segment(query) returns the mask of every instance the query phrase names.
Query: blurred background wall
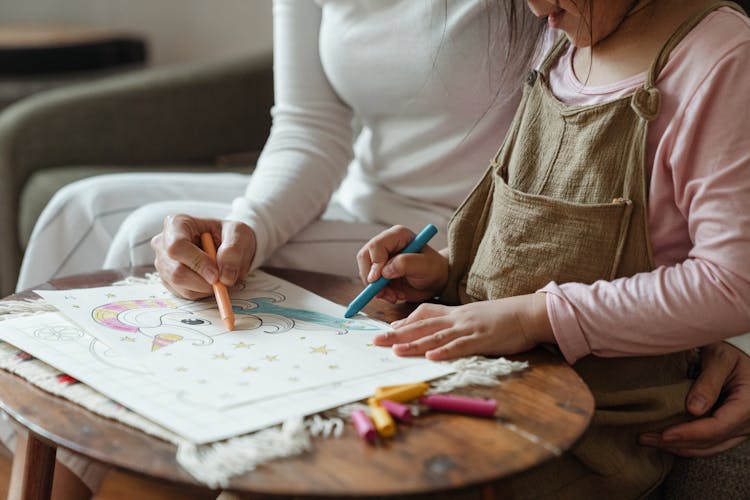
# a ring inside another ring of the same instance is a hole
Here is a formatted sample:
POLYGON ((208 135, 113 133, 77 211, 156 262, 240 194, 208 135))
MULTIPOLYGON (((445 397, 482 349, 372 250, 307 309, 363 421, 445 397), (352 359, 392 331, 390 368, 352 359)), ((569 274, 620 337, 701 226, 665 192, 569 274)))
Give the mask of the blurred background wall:
POLYGON ((259 54, 270 51, 272 46, 271 0, 0 0, 0 25, 19 24, 42 24, 67 25, 124 30, 142 35, 148 43, 150 65, 159 65, 192 61, 201 61, 243 55, 259 54))

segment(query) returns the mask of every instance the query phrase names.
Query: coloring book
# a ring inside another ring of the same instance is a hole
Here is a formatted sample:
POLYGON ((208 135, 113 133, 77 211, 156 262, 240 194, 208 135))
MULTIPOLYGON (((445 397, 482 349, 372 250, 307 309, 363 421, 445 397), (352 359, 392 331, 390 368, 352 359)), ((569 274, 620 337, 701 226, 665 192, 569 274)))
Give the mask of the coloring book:
POLYGON ((0 332, 1 338, 84 382, 117 401, 191 441, 199 444, 263 428, 293 416, 313 413, 372 395, 375 387, 432 379, 452 372, 451 366, 418 358, 398 358, 389 349, 372 345, 372 338, 388 326, 361 316, 344 320, 344 308, 285 281, 256 271, 241 288, 230 291, 237 329, 230 333, 224 328, 213 300, 193 302, 173 297, 162 285, 142 285, 36 292, 58 308, 67 318, 55 313, 6 321, 0 332))

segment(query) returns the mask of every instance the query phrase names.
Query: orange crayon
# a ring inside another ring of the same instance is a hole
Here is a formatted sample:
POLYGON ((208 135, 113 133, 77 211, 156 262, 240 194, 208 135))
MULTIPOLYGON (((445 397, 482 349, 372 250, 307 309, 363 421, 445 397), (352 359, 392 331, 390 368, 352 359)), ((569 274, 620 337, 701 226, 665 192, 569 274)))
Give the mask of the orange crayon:
POLYGON ((371 413, 371 417, 377 431, 381 436, 386 438, 391 437, 396 433, 396 425, 388 411, 379 404, 373 397, 368 400, 371 413))
MULTIPOLYGON (((235 317, 233 313, 232 306, 226 286, 217 279, 216 283, 212 283, 213 290, 220 314, 227 329, 231 332, 234 328, 235 317)), ((201 241, 204 252, 215 262, 217 258, 216 249, 214 245, 213 239, 210 233, 203 233, 201 236, 201 241)))
POLYGON ((402 403, 415 399, 423 395, 429 388, 429 384, 422 382, 418 383, 393 386, 384 386, 376 388, 374 399, 378 401, 386 399, 402 403))

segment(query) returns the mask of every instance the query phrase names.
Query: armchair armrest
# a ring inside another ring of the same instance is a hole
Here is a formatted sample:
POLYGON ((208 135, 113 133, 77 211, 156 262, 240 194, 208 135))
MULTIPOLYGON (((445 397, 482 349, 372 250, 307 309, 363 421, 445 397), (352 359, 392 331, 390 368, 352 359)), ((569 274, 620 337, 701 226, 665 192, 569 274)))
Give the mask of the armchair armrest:
POLYGON ((271 56, 265 57, 152 69, 41 93, 14 104, 0 114, 0 214, 0 292, 9 293, 14 287, 21 256, 17 225, 19 195, 25 182, 34 171, 50 167, 72 165, 148 165, 210 163, 221 154, 262 149, 270 128, 270 109, 273 102, 273 82, 271 56))

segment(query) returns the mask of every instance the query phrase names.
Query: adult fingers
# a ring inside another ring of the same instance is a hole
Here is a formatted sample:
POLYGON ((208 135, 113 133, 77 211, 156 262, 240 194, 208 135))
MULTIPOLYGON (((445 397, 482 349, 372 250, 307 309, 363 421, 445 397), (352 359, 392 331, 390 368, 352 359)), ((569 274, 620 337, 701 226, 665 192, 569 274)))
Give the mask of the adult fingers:
POLYGON ((701 372, 688 393, 687 400, 687 408, 690 413, 697 416, 705 414, 718 400, 722 389, 737 363, 736 357, 730 349, 721 342, 707 347, 701 350, 701 372))
POLYGON ((203 232, 209 232, 215 237, 218 232, 218 221, 209 221, 184 215, 168 216, 165 220, 163 235, 163 244, 166 257, 182 264, 198 274, 209 283, 215 283, 219 277, 218 268, 216 264, 197 244, 203 232))
POLYGON ((161 257, 157 254, 155 264, 163 283, 168 290, 175 295, 191 300, 196 300, 207 296, 212 293, 212 288, 203 278, 196 273, 180 263, 170 259, 163 263, 161 257))
POLYGON ((255 234, 250 227, 241 222, 225 221, 222 225, 221 241, 217 253, 217 261, 220 271, 220 281, 227 286, 234 286, 238 280, 245 276, 250 267, 255 254, 256 246, 255 234))
POLYGON ((679 443, 683 446, 705 447, 710 446, 734 437, 750 434, 750 401, 733 394, 709 417, 702 418, 683 424, 669 428, 662 432, 662 441, 667 444, 679 443))
POLYGON ((747 439, 746 435, 741 437, 732 438, 721 442, 711 447, 705 448, 692 448, 688 447, 684 448, 674 447, 664 447, 663 449, 668 452, 677 455, 685 457, 708 457, 732 448, 747 439))

